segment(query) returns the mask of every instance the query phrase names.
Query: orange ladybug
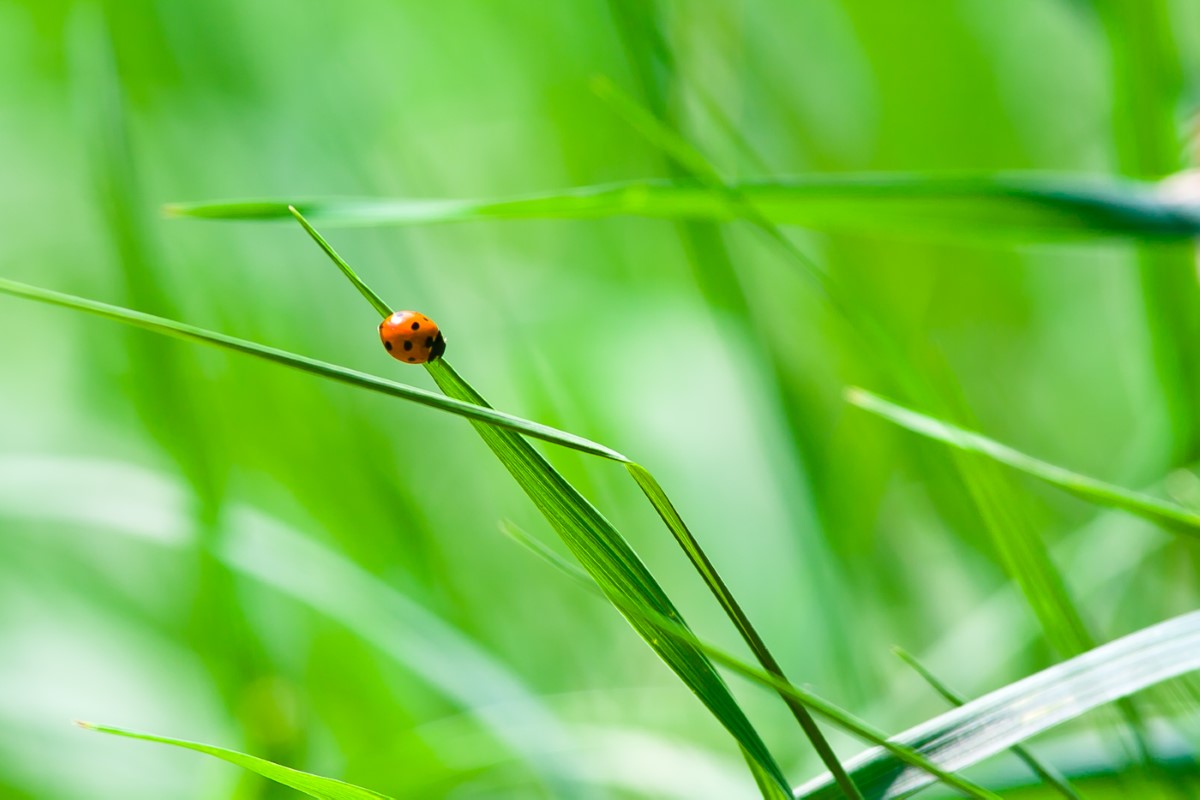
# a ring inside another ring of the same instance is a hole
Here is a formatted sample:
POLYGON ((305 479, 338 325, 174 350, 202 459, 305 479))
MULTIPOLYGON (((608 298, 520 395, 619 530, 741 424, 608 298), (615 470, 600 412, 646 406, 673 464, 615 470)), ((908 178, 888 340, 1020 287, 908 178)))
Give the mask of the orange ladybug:
POLYGON ((394 358, 407 363, 423 363, 436 360, 445 352, 445 341, 436 323, 424 315, 414 311, 406 311, 394 312, 382 322, 379 329, 382 342, 385 348, 394 358))

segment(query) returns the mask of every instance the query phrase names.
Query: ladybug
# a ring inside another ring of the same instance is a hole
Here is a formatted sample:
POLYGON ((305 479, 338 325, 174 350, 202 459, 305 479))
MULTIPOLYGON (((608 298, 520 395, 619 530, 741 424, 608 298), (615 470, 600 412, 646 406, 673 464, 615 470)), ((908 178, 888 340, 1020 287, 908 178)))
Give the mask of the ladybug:
POLYGON ((445 352, 445 341, 437 325, 426 316, 416 311, 395 311, 381 323, 379 329, 380 337, 385 348, 394 358, 407 363, 423 363, 437 360, 445 352))

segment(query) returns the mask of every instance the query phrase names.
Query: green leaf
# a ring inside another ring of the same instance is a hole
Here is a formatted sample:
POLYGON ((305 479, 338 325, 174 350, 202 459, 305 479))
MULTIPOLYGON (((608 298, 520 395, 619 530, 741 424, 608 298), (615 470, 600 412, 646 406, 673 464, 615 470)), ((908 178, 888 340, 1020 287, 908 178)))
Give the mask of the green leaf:
MULTIPOLYGON (((792 685, 786 678, 751 665, 700 639, 688 628, 632 598, 621 598, 612 600, 624 613, 644 619, 665 635, 691 644, 717 662, 748 679, 788 696, 847 731, 869 742, 877 744, 894 754, 899 761, 928 772, 931 776, 963 790, 973 797, 996 798, 993 793, 967 780, 943 770, 912 748, 891 742, 886 734, 812 692, 792 685)), ((532 536, 510 522, 504 522, 501 527, 506 534, 586 589, 603 594, 592 578, 532 536)), ((839 785, 836 790, 839 797, 845 794, 839 785)))
POLYGON ((84 312, 176 338, 215 346, 300 370, 346 384, 400 398, 471 419, 517 430, 525 434, 573 449, 621 462, 629 461, 623 454, 579 436, 502 412, 449 398, 443 395, 256 343, 148 314, 0 278, 0 292, 84 312))
MULTIPOLYGON (((1081 800, 1080 796, 1064 776, 1051 766, 1044 763, 1031 752, 1020 745, 1014 745, 1009 749, 1019 758, 1038 776, 1062 795, 1070 800, 1081 800)), ((951 704, 958 707, 966 704, 967 700, 944 684, 914 656, 901 648, 895 647, 892 651, 919 675, 939 694, 951 704)))
MULTIPOLYGON (((645 602, 676 619, 680 618, 659 586, 623 538, 540 454, 518 435, 483 424, 475 424, 477 431, 567 544, 607 592, 645 602)), ((697 652, 661 647, 662 643, 634 624, 661 657, 693 690, 737 740, 765 797, 788 796, 786 779, 706 659, 697 652)), ((294 206, 288 210, 378 313, 386 318, 390 307, 363 281, 294 206)), ((485 400, 441 358, 424 365, 446 395, 486 408, 485 400)))
POLYGON ((180 216, 216 219, 290 219, 289 205, 328 225, 420 224, 490 219, 595 218, 628 215, 675 219, 729 220, 750 215, 769 222, 832 231, 871 232, 913 237, 1049 239, 1128 237, 1189 239, 1200 233, 1200 208, 1156 194, 1153 185, 1114 178, 1026 173, 942 176, 898 173, 807 176, 733 183, 720 192, 701 183, 641 180, 509 198, 444 200, 383 198, 271 199, 173 204, 167 212, 180 216))
MULTIPOLYGON (((83 311, 174 337, 213 345, 468 417, 584 564, 603 577, 611 590, 646 597, 658 609, 678 619, 676 610, 622 536, 515 431, 614 460, 628 462, 623 455, 589 440, 491 409, 441 360, 427 366, 449 397, 170 320, 77 297, 0 279, 0 292, 83 311)), ((787 785, 781 771, 709 662, 698 651, 674 642, 652 641, 644 625, 633 624, 732 734, 758 768, 768 774, 782 797, 787 785)))
MULTIPOLYGON (((477 432, 541 512, 585 570, 640 635, 692 691, 739 743, 767 797, 790 798, 790 789, 783 773, 704 653, 692 641, 677 637, 664 637, 656 624, 629 609, 646 608, 686 629, 682 617, 636 553, 610 522, 517 433, 497 426, 472 422, 477 432)), ((480 407, 487 403, 443 358, 424 365, 445 394, 480 407)))
MULTIPOLYGON (((674 537, 765 670, 779 678, 786 680, 784 672, 703 550, 653 475, 639 464, 631 462, 626 464, 627 469, 674 537)), ((781 692, 781 697, 817 751, 822 761, 834 774, 844 795, 851 800, 856 800, 862 797, 854 783, 842 770, 838 759, 816 722, 803 704, 785 692, 781 692)))
MULTIPOLYGON (((1182 615, 1105 644, 981 697, 897 735, 890 737, 817 695, 752 666, 697 638, 691 631, 649 609, 629 605, 628 610, 653 622, 665 635, 688 640, 720 664, 757 683, 788 694, 844 730, 878 745, 845 763, 850 775, 869 800, 886 800, 908 796, 940 779, 975 796, 996 796, 953 774, 1085 713, 1159 683, 1200 669, 1200 611, 1182 615)), ((578 579, 587 578, 517 527, 505 524, 506 532, 557 568, 578 579)), ((797 800, 835 800, 842 792, 829 773, 796 788, 797 800)))
POLYGON ((849 402, 911 431, 961 450, 981 455, 1030 475, 1098 505, 1124 510, 1176 531, 1196 535, 1200 530, 1200 514, 1168 501, 1091 478, 1033 457, 979 434, 896 404, 863 389, 853 388, 846 395, 849 402))
POLYGON ((78 722, 81 727, 103 733, 164 744, 207 754, 250 770, 278 783, 290 787, 320 800, 391 800, 387 796, 340 781, 299 771, 259 758, 216 746, 131 731, 115 727, 78 722))

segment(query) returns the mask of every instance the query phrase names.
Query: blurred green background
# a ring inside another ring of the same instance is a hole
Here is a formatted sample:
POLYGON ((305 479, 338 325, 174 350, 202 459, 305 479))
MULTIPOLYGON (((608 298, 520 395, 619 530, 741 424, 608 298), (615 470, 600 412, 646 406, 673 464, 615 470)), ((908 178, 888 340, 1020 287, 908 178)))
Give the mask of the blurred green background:
MULTIPOLYGON (((110 2, 0 2, 0 275, 133 307, 426 387, 427 376, 386 359, 376 341, 377 318, 295 226, 166 220, 166 201, 265 196, 492 197, 675 173, 669 163, 590 90, 591 78, 604 74, 700 147, 727 176, 885 171, 1042 170, 1158 178, 1187 164, 1187 115, 1199 96, 1200 6, 1192 2, 1048 0, 645 2, 238 3, 110 2)), ((0 313, 0 798, 284 798, 294 794, 197 755, 82 733, 68 723, 81 718, 225 745, 406 798, 583 796, 748 797, 754 788, 729 738, 618 615, 499 534, 502 518, 559 543, 463 420, 66 312, 3 298, 0 313)), ((330 240, 393 305, 429 313, 448 335, 448 357, 496 407, 599 440, 652 468, 794 680, 894 732, 945 708, 887 649, 900 643, 960 690, 976 696, 1054 662, 1035 619, 1006 576, 947 453, 842 403, 851 383, 898 396, 894 370, 862 347, 796 266, 747 227, 626 219, 327 230, 330 240)), ((899 241, 870 235, 788 234, 847 287, 917 374, 987 434, 1047 459, 1128 486, 1160 485, 1180 502, 1200 503, 1200 433, 1190 421, 1200 390, 1195 272, 1191 248, 899 241)), ((1095 634, 1104 641, 1195 607, 1196 548, 1123 515, 1104 513, 1025 479, 1007 475, 1006 512, 1046 540, 1095 634)), ((542 448, 630 539, 700 634, 737 650, 736 636, 621 468, 554 448, 542 448)), ((733 687, 796 784, 820 770, 778 698, 734 680, 733 687)), ((1035 742, 1059 766, 1083 772, 1121 768, 1084 720, 1035 742)), ((1030 781, 1007 756, 978 772, 994 787, 1030 781)), ((1161 756, 1187 759, 1186 742, 1164 735, 1161 756)), ((834 736, 843 756, 860 745, 834 736)))

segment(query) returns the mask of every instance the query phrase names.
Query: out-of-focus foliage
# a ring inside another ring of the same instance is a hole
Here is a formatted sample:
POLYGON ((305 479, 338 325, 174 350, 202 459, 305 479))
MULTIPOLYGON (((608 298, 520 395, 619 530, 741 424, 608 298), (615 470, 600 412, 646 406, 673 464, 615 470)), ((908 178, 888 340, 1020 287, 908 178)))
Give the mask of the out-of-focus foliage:
MULTIPOLYGON (((682 133, 731 178, 877 171, 925 175, 1021 170, 1154 179, 1186 165, 1186 117, 1199 94, 1200 12, 1185 0, 1056 0, 787 3, 479 2, 347 4, 18 1, 0 4, 0 275, 188 322, 430 389, 427 377, 385 358, 368 309, 296 227, 164 219, 163 203, 214 198, 367 196, 458 199, 548 193, 607 182, 677 177, 677 170, 591 91, 592 77, 604 74, 682 133)), ((754 793, 744 766, 721 728, 616 614, 523 553, 496 530, 502 517, 553 540, 536 511, 462 421, 274 367, 0 297, 0 751, 0 796, 44 800, 290 798, 289 791, 198 756, 79 733, 75 717, 214 743, 403 798, 512 796, 727 797, 754 793), (305 558, 264 538, 229 572, 227 544, 264 527, 335 558, 305 558)), ((842 404, 846 384, 903 396, 897 372, 936 391, 959 420, 1026 453, 1121 486, 1164 485, 1179 505, 1199 506, 1197 291, 1191 244, 972 242, 925 242, 870 233, 787 235, 836 279, 904 363, 882 363, 788 259, 745 224, 621 219, 472 221, 448 226, 337 230, 336 246, 386 298, 437 319, 456 367, 499 408, 610 445, 653 470, 791 677, 888 731, 904 729, 944 709, 888 648, 898 642, 962 692, 980 696, 1056 660, 1011 580, 947 450, 842 404)), ((1196 607, 1196 545, 1120 512, 1105 512, 1023 476, 1009 476, 1005 514, 1044 539, 1093 635, 1103 642, 1196 607)), ((547 448, 550 460, 624 532, 700 636, 739 652, 736 635, 622 468, 595 458, 547 448)), ((1031 744, 1089 794, 1161 774, 1127 770, 1124 752, 1087 717, 1031 744)), ((785 708, 769 691, 732 687, 794 784, 818 773, 818 762, 785 708)), ((1139 702, 1167 771, 1188 775, 1187 724, 1164 725, 1180 699, 1162 691, 1139 702)), ((973 777, 995 788, 1033 781, 1016 759, 997 759, 973 777)), ((846 757, 859 745, 834 737, 846 757)))

